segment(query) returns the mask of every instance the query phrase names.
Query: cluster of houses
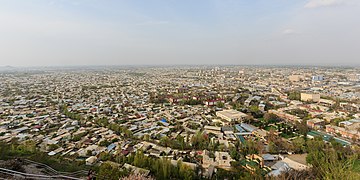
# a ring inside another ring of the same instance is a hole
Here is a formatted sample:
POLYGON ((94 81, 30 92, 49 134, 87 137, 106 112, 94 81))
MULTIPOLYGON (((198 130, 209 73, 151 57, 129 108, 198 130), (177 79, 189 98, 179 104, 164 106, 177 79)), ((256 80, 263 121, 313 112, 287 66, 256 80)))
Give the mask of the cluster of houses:
MULTIPOLYGON (((50 155, 75 156, 85 160, 87 165, 100 164, 102 154, 120 154, 126 156, 139 150, 143 151, 146 155, 161 158, 169 158, 175 166, 178 160, 195 169, 202 166, 205 176, 211 177, 217 168, 230 169, 232 160, 228 150, 237 142, 260 141, 267 145, 268 131, 245 121, 253 118, 251 113, 234 108, 234 104, 240 104, 244 110, 255 106, 262 113, 275 114, 286 123, 293 124, 304 121, 313 130, 308 137, 313 137, 328 134, 337 138, 341 141, 346 141, 346 145, 359 143, 360 133, 359 105, 354 97, 338 101, 334 99, 322 97, 332 97, 340 93, 339 83, 347 79, 336 79, 337 75, 321 71, 325 78, 312 79, 313 70, 270 69, 257 67, 195 69, 191 68, 147 68, 137 69, 106 69, 82 71, 47 71, 24 75, 8 74, 1 75, 0 100, 0 141, 10 142, 14 137, 19 141, 34 140, 39 148, 50 155), (211 134, 211 142, 218 142, 225 148, 212 152, 204 149, 182 150, 160 145, 161 137, 175 138, 182 136, 187 144, 191 144, 191 139, 200 131, 206 134, 211 134), (286 92, 294 89, 302 89, 298 100, 290 99, 286 92), (307 113, 305 118, 293 113, 296 109, 307 113), (343 121, 333 123, 338 119, 343 121)), ((305 155, 250 154, 242 162, 242 166, 251 171, 256 165, 271 175, 277 176, 289 168, 300 170, 306 168, 305 155)), ((346 92, 357 92, 350 87, 357 81, 351 81, 350 85, 346 83, 346 92)), ((137 168, 126 163, 127 168, 137 168)))

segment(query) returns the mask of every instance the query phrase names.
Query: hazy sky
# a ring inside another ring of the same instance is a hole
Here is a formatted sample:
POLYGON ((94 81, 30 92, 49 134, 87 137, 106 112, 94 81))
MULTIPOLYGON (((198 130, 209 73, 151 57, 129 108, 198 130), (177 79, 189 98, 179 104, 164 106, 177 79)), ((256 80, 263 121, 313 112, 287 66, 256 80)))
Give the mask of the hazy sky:
POLYGON ((180 64, 291 64, 336 65, 355 64, 360 65, 360 0, 0 0, 0 66, 7 66, 97 65, 180 64))

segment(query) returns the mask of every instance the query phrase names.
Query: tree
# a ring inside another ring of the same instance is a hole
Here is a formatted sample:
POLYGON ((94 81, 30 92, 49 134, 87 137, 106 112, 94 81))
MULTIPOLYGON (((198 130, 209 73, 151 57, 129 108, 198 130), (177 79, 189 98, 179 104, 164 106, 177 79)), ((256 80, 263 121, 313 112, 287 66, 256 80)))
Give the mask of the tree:
POLYGON ((100 142, 99 145, 101 146, 105 146, 106 147, 110 145, 112 143, 107 140, 104 140, 100 142))
POLYGON ((291 170, 286 171, 280 175, 275 178, 277 179, 286 180, 295 179, 293 180, 300 179, 317 179, 314 173, 311 169, 307 170, 295 170, 291 169, 291 170))
POLYGON ((218 108, 224 108, 225 106, 226 105, 222 102, 217 102, 216 105, 218 108))
POLYGON ((122 169, 118 166, 109 162, 105 162, 99 167, 99 171, 97 177, 99 179, 116 180, 117 180, 122 177, 127 175, 128 173, 128 172, 122 169))
POLYGON ((150 135, 149 134, 145 134, 143 138, 144 141, 150 141, 150 135))
POLYGON ((307 145, 308 155, 306 159, 308 163, 312 165, 315 175, 320 179, 360 179, 360 174, 353 172, 353 167, 355 160, 359 158, 359 154, 350 154, 352 150, 348 150, 340 145, 339 147, 336 143, 325 144, 321 138, 317 138, 315 139, 307 141, 307 145))
POLYGON ((198 149, 207 149, 209 145, 210 141, 209 140, 208 135, 205 134, 201 131, 197 131, 197 133, 192 137, 191 142, 193 148, 198 149))
POLYGON ((306 152, 306 146, 304 138, 298 137, 292 141, 293 147, 293 151, 296 153, 302 153, 306 152))
POLYGON ((179 170, 179 172, 181 179, 190 180, 194 179, 194 178, 196 175, 194 171, 188 166, 182 163, 179 164, 178 162, 179 170))
POLYGON ((50 144, 49 147, 49 151, 51 151, 55 150, 59 148, 59 145, 55 144, 50 144))
POLYGON ((140 167, 144 167, 146 164, 147 157, 146 159, 142 151, 137 151, 135 155, 134 160, 133 162, 134 166, 140 167))
POLYGON ((20 153, 21 154, 30 154, 35 152, 36 150, 36 143, 33 141, 29 140, 24 142, 23 142, 16 147, 16 151, 20 153))
POLYGON ((245 156, 251 154, 256 154, 261 153, 261 152, 263 148, 263 144, 261 142, 247 141, 246 142, 240 145, 240 151, 243 156, 245 156))
POLYGON ((278 122, 281 120, 280 117, 279 117, 276 115, 272 113, 265 113, 264 116, 264 120, 269 123, 273 123, 278 122))
POLYGON ((130 138, 134 135, 133 134, 130 130, 126 129, 124 133, 125 137, 130 138))
POLYGON ((114 143, 119 141, 119 139, 117 138, 115 138, 111 140, 111 143, 114 143))
POLYGON ((306 123, 306 120, 302 120, 301 122, 296 122, 295 127, 296 125, 296 127, 299 131, 299 133, 306 137, 308 132, 309 132, 309 128, 306 123))
POLYGON ((171 140, 166 136, 162 136, 164 137, 161 137, 160 141, 160 145, 167 147, 169 147, 171 143, 171 140))
POLYGON ((185 140, 183 136, 178 135, 176 138, 177 142, 178 143, 180 147, 178 147, 182 150, 184 150, 186 147, 187 149, 186 145, 185 140))
POLYGON ((230 154, 231 158, 237 161, 239 161, 241 157, 241 155, 238 150, 234 147, 233 146, 230 150, 230 154))
POLYGON ((263 112, 257 107, 259 106, 253 105, 249 107, 249 110, 252 116, 256 118, 260 118, 263 117, 263 112))
POLYGON ((86 155, 87 156, 92 156, 93 155, 91 150, 87 150, 86 155))
POLYGON ((101 152, 99 155, 99 159, 102 161, 106 161, 111 160, 111 154, 110 154, 107 152, 101 152))
POLYGON ((299 91, 292 91, 288 93, 288 98, 291 100, 300 100, 301 99, 301 95, 299 91))
POLYGON ((274 154, 275 154, 279 153, 279 149, 277 145, 273 142, 269 142, 268 147, 269 153, 274 154))
POLYGON ((357 141, 357 137, 356 136, 352 136, 351 140, 352 140, 353 143, 356 143, 357 141))

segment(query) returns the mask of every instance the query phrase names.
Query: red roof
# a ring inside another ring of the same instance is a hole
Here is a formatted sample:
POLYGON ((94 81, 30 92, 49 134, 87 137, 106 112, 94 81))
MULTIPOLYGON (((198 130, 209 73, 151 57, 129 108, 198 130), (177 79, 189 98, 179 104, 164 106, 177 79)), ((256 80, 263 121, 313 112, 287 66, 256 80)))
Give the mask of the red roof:
POLYGON ((40 125, 35 125, 34 127, 35 129, 39 129, 43 127, 40 125))

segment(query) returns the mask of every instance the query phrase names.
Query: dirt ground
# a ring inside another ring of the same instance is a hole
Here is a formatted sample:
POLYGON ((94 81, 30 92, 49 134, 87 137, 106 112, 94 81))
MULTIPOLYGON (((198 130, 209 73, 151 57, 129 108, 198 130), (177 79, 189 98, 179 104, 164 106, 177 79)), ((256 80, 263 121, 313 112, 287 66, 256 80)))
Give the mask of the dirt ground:
MULTIPOLYGON (((21 172, 31 174, 48 175, 44 169, 39 167, 34 164, 28 164, 20 161, 14 160, 7 160, 9 161, 0 160, 0 167, 3 168, 21 172)), ((12 177, 3 173, 0 172, 0 180, 5 179, 18 180, 23 179, 20 177, 12 177)))

